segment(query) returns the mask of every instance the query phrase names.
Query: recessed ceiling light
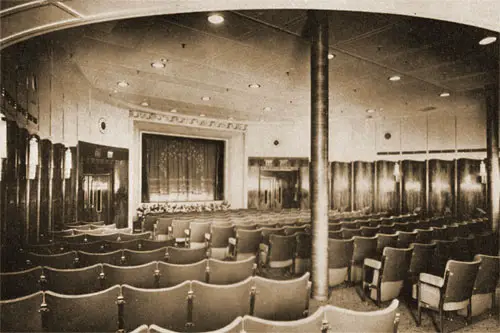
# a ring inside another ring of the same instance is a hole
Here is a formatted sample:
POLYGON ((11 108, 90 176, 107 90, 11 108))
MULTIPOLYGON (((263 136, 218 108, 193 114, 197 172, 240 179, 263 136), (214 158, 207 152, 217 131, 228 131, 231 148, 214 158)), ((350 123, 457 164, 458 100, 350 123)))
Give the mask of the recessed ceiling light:
POLYGON ((263 108, 263 111, 269 112, 267 111, 272 111, 272 108, 268 106, 267 106, 263 108))
POLYGON ((228 120, 234 120, 234 118, 232 117, 228 117, 228 120))
POLYGON ((206 115, 202 113, 201 112, 199 116, 201 117, 205 117, 206 115))
POLYGON ((213 24, 220 24, 224 22, 224 17, 222 15, 218 14, 213 14, 208 17, 208 21, 213 24))
POLYGON ((329 53, 328 54, 327 58, 330 60, 335 58, 337 56, 335 54, 329 53))
POLYGON ((497 40, 497 37, 493 36, 488 36, 484 38, 479 41, 479 44, 482 45, 487 45, 493 43, 497 40))
POLYGON ((164 62, 160 61, 156 61, 151 63, 151 67, 155 68, 156 69, 161 69, 166 67, 164 66, 166 66, 164 62))
POLYGON ((170 112, 173 113, 177 113, 177 110, 175 109, 171 109, 170 112))
POLYGON ((141 101, 141 105, 146 107, 150 105, 149 104, 147 101, 143 101, 142 103, 141 101))
POLYGON ((117 84, 118 86, 123 87, 128 87, 129 85, 129 83, 125 81, 121 80, 123 81, 118 81, 117 84))
POLYGON ((377 112, 374 110, 376 109, 367 109, 366 112, 370 114, 373 113, 377 112))
POLYGON ((209 101, 211 98, 208 96, 203 96, 201 99, 204 101, 209 101))
POLYGON ((394 76, 390 76, 389 79, 391 81, 397 81, 401 80, 401 77, 398 75, 392 75, 394 76))
POLYGON ((247 87, 251 88, 255 88, 253 89, 257 88, 260 88, 261 86, 260 84, 254 83, 252 84, 248 84, 250 85, 247 87))
POLYGON ((443 92, 438 96, 443 97, 449 97, 450 95, 450 93, 448 92, 443 92))
POLYGON ((113 93, 117 93, 118 91, 119 90, 113 89, 113 93))

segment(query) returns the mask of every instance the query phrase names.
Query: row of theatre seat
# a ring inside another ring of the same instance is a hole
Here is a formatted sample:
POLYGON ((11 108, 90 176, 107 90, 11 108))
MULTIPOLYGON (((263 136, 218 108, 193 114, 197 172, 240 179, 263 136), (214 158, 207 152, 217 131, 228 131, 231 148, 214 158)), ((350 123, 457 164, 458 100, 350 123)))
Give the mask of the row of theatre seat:
POLYGON ((221 261, 213 259, 204 259, 196 263, 180 265, 154 261, 138 266, 118 266, 107 264, 96 264, 88 267, 77 269, 60 269, 44 266, 39 266, 19 272, 4 273, 0 274, 1 299, 12 299, 26 296, 36 292, 48 290, 62 294, 75 295, 90 293, 100 291, 115 285, 127 284, 134 287, 151 289, 152 288, 165 288, 174 286, 188 280, 194 280, 217 285, 225 285, 240 282, 251 276, 255 276, 256 272, 255 256, 241 261, 221 261))
MULTIPOLYGON (((211 333, 329 333, 337 332, 342 333, 348 332, 355 333, 377 332, 386 333, 393 333, 397 332, 399 321, 399 314, 396 312, 399 304, 398 300, 393 300, 387 308, 381 310, 368 312, 354 311, 330 305, 322 306, 307 318, 291 321, 273 321, 247 315, 238 317, 228 325, 222 328, 211 333)), ((175 333, 177 332, 152 324, 154 325, 141 325, 130 333, 175 333)), ((195 326, 193 331, 197 331, 195 326)))
POLYGON ((175 331, 207 331, 219 329, 229 324, 239 316, 249 315, 269 320, 286 321, 300 319, 308 315, 310 287, 309 272, 299 278, 285 281, 270 280, 260 277, 250 277, 238 283, 227 285, 214 285, 196 281, 186 281, 171 288, 151 289, 138 288, 127 285, 116 285, 102 291, 81 295, 64 295, 49 291, 42 291, 20 298, 0 302, 1 332, 114 332, 121 330, 130 331, 144 324, 149 325, 153 324, 175 331))

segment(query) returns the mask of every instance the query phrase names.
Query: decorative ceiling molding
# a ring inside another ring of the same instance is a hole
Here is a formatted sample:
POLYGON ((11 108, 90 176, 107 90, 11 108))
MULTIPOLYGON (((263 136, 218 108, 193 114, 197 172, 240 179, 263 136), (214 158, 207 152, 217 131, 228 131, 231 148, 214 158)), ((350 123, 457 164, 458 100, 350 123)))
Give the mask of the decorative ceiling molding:
POLYGON ((226 130, 246 132, 247 128, 247 124, 239 123, 230 121, 226 121, 218 119, 211 119, 181 115, 164 114, 150 111, 130 110, 128 116, 134 120, 146 121, 169 124, 186 126, 195 127, 210 128, 222 130, 226 130))

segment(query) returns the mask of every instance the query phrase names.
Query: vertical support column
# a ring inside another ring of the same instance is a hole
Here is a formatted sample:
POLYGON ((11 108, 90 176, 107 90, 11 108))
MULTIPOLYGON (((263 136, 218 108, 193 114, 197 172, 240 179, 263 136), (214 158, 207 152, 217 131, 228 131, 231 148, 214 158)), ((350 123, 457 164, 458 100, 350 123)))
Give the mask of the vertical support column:
MULTIPOLYGON (((487 167, 488 211, 488 216, 491 227, 493 231, 498 232, 499 228, 500 212, 500 185, 499 162, 499 93, 498 78, 496 83, 491 85, 486 86, 485 91, 487 114, 487 122, 486 126, 487 130, 487 167)), ((498 76, 498 68, 497 70, 497 78, 498 76)))
POLYGON ((308 12, 311 28, 311 54, 310 58, 311 72, 311 167, 310 174, 312 237, 312 295, 316 300, 324 301, 328 300, 328 212, 329 208, 328 199, 328 74, 328 19, 327 12, 315 11, 308 12))

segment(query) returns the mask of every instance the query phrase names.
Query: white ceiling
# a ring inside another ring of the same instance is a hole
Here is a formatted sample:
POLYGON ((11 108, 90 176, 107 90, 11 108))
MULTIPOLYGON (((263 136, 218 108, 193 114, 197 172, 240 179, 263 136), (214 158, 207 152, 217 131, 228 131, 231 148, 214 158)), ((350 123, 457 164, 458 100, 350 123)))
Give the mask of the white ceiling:
MULTIPOLYGON (((244 121, 285 121, 308 116, 310 103, 309 54, 308 40, 303 36, 307 14, 302 10, 275 10, 271 11, 234 11, 222 12, 226 22, 220 25, 211 25, 207 20, 208 13, 196 13, 147 17, 100 23, 56 32, 43 37, 57 42, 67 52, 97 93, 112 102, 137 105, 146 100, 151 108, 167 112, 174 107, 180 113, 195 115, 202 113, 215 118, 231 118, 244 121), (166 65, 164 69, 153 69, 150 63, 164 58, 166 65), (131 85, 123 89, 115 84, 122 79, 131 85), (262 88, 252 89, 247 86, 257 82, 262 88), (202 101, 201 96, 211 96, 211 101, 202 101), (271 112, 262 111, 265 106, 273 107, 271 112)), ((477 45, 480 38, 492 33, 481 29, 452 23, 392 15, 354 12, 331 11, 329 15, 330 29, 330 50, 336 57, 330 61, 330 116, 366 117, 366 109, 376 109, 375 117, 389 117, 410 116, 427 112, 445 112, 476 113, 483 105, 482 86, 495 82, 495 67, 498 63, 498 42, 488 46, 477 45), (395 74, 401 75, 402 81, 390 82, 388 77, 395 74), (449 91, 452 95, 447 98, 438 97, 442 91, 449 91)))

